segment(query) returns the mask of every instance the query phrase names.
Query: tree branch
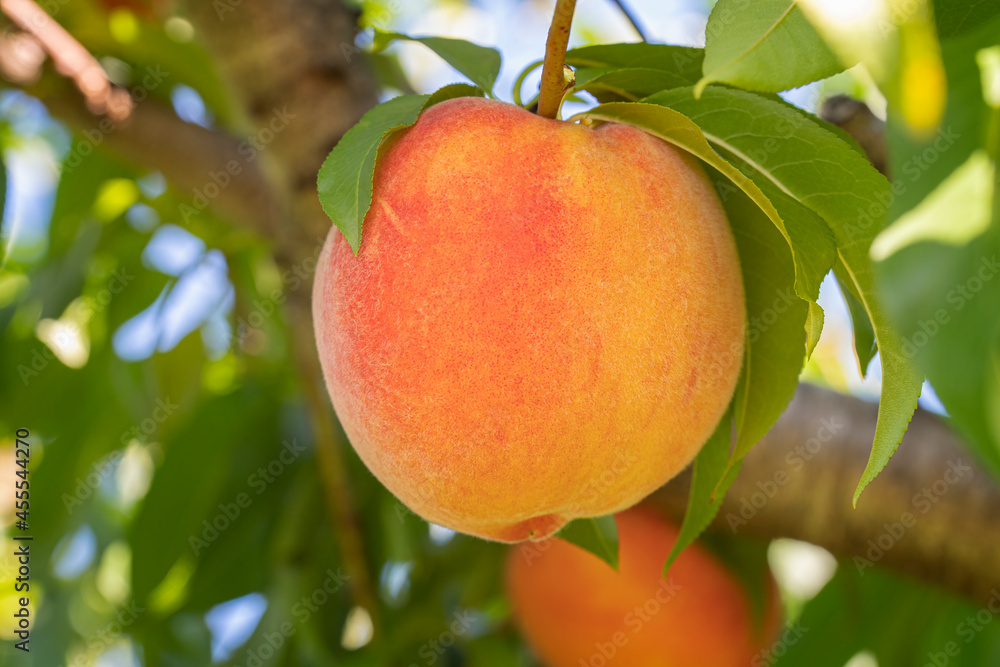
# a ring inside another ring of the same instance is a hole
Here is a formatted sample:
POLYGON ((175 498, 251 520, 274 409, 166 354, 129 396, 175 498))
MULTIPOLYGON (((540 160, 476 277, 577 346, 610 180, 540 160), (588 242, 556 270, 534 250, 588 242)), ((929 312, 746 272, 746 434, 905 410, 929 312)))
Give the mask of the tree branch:
MULTIPOLYGON (((977 464, 939 417, 919 409, 899 449, 881 475, 868 487, 856 510, 851 508, 851 496, 868 460, 877 417, 877 405, 808 385, 801 385, 794 400, 770 433, 745 458, 742 470, 723 502, 714 525, 719 531, 767 538, 790 537, 822 546, 845 560, 843 567, 887 566, 986 602, 1000 586, 1000 485, 977 464)), ((678 517, 683 515, 690 480, 687 475, 663 487, 651 499, 678 517)))
POLYGON ((52 18, 33 0, 0 0, 0 8, 20 29, 34 37, 52 60, 57 71, 74 82, 86 101, 88 107, 94 114, 105 114, 115 120, 123 120, 131 111, 132 101, 127 92, 112 86, 97 60, 67 31, 52 18))
POLYGON ((77 94, 65 85, 55 90, 39 87, 25 89, 45 103, 51 113, 80 131, 91 133, 102 144, 128 162, 160 171, 171 184, 183 191, 190 191, 191 205, 194 209, 200 205, 195 193, 203 192, 213 173, 226 173, 227 164, 234 161, 241 168, 210 202, 217 212, 269 238, 280 238, 276 224, 279 206, 265 177, 257 164, 247 162, 245 155, 240 153, 240 140, 224 132, 209 129, 181 120, 171 109, 149 99, 136 105, 126 119, 116 123, 92 114, 77 94))
MULTIPOLYGON (((315 178, 323 159, 344 133, 377 101, 376 87, 354 42, 358 16, 334 0, 289 0, 285 2, 247 2, 236 6, 192 0, 184 4, 193 23, 215 55, 221 71, 238 95, 253 128, 272 128, 274 137, 260 157, 269 190, 287 208, 270 238, 287 252, 281 264, 307 266, 317 250, 317 239, 324 239, 332 224, 319 205, 315 178), (278 115, 288 121, 273 125, 278 115)), ((300 288, 288 295, 286 310, 295 339, 293 347, 303 397, 310 418, 330 522, 336 533, 355 603, 368 610, 376 637, 380 635, 379 610, 375 587, 368 569, 363 539, 346 470, 347 443, 334 435, 335 418, 322 384, 312 327, 310 301, 311 274, 300 288)))
POLYGON ((638 21, 636 17, 626 4, 624 0, 612 0, 615 5, 619 8, 621 12, 630 24, 636 33, 643 42, 648 42, 647 36, 638 21))

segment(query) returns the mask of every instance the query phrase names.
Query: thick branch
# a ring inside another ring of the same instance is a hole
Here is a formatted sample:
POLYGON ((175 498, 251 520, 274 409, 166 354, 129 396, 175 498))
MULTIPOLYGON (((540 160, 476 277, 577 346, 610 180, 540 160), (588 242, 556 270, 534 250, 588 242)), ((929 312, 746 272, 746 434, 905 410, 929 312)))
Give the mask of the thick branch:
POLYGON ((240 140, 224 132, 211 130, 181 120, 171 109, 151 100, 137 104, 125 120, 117 123, 92 114, 75 91, 63 85, 57 92, 28 89, 40 98, 53 114, 85 134, 83 141, 102 144, 127 161, 161 171, 165 178, 184 193, 188 193, 192 208, 201 208, 206 186, 213 183, 212 174, 226 174, 231 178, 225 187, 210 188, 208 193, 216 195, 208 201, 217 212, 270 238, 280 237, 276 228, 277 204, 263 174, 256 163, 248 162, 245 155, 239 152, 240 140), (229 163, 239 165, 239 173, 233 175, 226 171, 229 163))
MULTIPOLYGON (((940 418, 919 409, 900 448, 883 473, 866 490, 855 510, 850 506, 853 492, 867 461, 876 424, 877 405, 807 385, 801 385, 791 405, 773 429, 746 457, 741 473, 724 500, 715 524, 718 530, 767 538, 790 537, 822 546, 845 560, 843 567, 888 566, 985 602, 1000 586, 1000 485, 972 459, 940 418)), ((687 499, 688 477, 673 481, 654 495, 653 500, 680 517, 687 499)))
MULTIPOLYGON (((320 207, 316 191, 316 174, 327 153, 362 114, 377 103, 376 87, 354 42, 357 17, 340 2, 325 0, 258 1, 232 5, 191 0, 185 4, 190 18, 215 55, 221 72, 236 92, 253 128, 272 128, 274 135, 261 158, 269 189, 288 212, 271 238, 287 255, 280 259, 285 266, 314 267, 318 240, 324 239, 332 224, 320 207)), ((355 603, 367 609, 379 635, 378 607, 374 584, 366 564, 364 545, 346 468, 346 442, 334 435, 334 416, 322 385, 312 332, 309 283, 307 279, 299 289, 289 294, 287 309, 295 335, 294 350, 301 386, 313 429, 328 512, 338 538, 355 603)))

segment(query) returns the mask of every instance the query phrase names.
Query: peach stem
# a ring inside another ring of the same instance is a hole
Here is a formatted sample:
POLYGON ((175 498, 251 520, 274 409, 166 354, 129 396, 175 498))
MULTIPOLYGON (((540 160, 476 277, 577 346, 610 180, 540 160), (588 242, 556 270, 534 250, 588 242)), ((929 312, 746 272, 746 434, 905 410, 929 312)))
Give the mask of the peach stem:
POLYGON ((548 35, 542 72, 537 115, 548 118, 557 118, 567 86, 567 79, 564 72, 566 52, 576 0, 557 0, 556 6, 548 35))

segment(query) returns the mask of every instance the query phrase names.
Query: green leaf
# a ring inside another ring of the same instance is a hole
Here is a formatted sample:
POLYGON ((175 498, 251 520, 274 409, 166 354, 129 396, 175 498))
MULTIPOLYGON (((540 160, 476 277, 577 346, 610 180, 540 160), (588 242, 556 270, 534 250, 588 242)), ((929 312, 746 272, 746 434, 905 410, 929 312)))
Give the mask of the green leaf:
POLYGON ((939 37, 944 40, 976 29, 1000 15, 1000 5, 992 0, 933 0, 934 17, 939 37))
MULTIPOLYGON (((691 89, 678 89, 653 95, 645 101, 671 108, 689 118, 703 134, 715 153, 724 159, 730 170, 724 174, 733 179, 733 172, 752 184, 762 197, 755 196, 740 180, 734 180, 768 215, 789 243, 795 263, 795 291, 805 301, 816 302, 822 282, 834 263, 836 251, 833 236, 829 228, 817 214, 795 198, 784 184, 785 175, 794 173, 801 163, 814 159, 822 161, 823 156, 798 134, 815 126, 787 104, 773 102, 755 94, 715 86, 705 91, 699 99, 695 99, 691 89), (762 198, 769 203, 761 205, 762 198)), ((822 175, 816 185, 820 188, 828 176, 822 175)))
POLYGON ((838 286, 847 306, 852 325, 853 337, 853 347, 859 375, 864 378, 867 374, 867 369, 877 350, 874 330, 870 320, 853 286, 847 278, 842 264, 838 262, 835 268, 838 286))
POLYGON ((322 208, 345 237, 356 254, 359 250, 364 218, 371 204, 374 172, 379 147, 389 134, 413 124, 425 108, 448 99, 465 96, 481 96, 481 90, 464 84, 452 84, 437 91, 432 95, 403 95, 381 104, 368 111, 357 124, 347 131, 325 160, 319 172, 317 185, 322 208))
POLYGON ((617 69, 588 68, 577 70, 575 90, 588 92, 601 102, 620 101, 635 101, 664 90, 691 85, 689 81, 680 74, 659 69, 645 68, 629 68, 617 69))
MULTIPOLYGON (((976 60, 976 53, 983 44, 978 31, 941 43, 941 55, 947 82, 947 102, 939 130, 927 137, 914 136, 896 105, 889 105, 885 130, 889 170, 892 180, 892 200, 889 210, 889 222, 895 220, 915 207, 956 169, 962 165, 983 142, 990 110, 984 101, 981 70, 976 60)), ((1000 34, 1000 24, 993 31, 1000 34)))
POLYGON ((152 483, 132 525, 130 540, 133 556, 133 591, 141 605, 181 556, 193 557, 191 538, 201 536, 204 529, 202 520, 210 521, 215 514, 212 510, 229 475, 229 461, 237 444, 242 445, 260 431, 261 419, 269 414, 264 397, 257 392, 245 389, 215 400, 203 402, 184 428, 165 439, 165 461, 155 473, 152 483))
MULTIPOLYGON (((818 294, 819 285, 828 268, 821 271, 817 268, 825 262, 823 254, 832 254, 833 248, 822 235, 803 236, 800 243, 793 243, 789 235, 790 231, 774 206, 758 185, 714 150, 699 127, 685 116, 671 109, 655 104, 633 103, 612 103, 599 106, 578 116, 598 120, 630 124, 681 148, 691 153, 722 173, 755 202, 782 233, 796 257, 796 293, 807 298, 813 293, 818 294)), ((727 193, 722 191, 721 195, 724 200, 727 193)))
MULTIPOLYGON (((755 203, 740 191, 727 196, 724 204, 736 241, 745 284, 748 324, 746 359, 734 408, 737 442, 732 455, 732 464, 738 462, 772 427, 793 397, 804 361, 806 346, 805 324, 809 311, 807 303, 794 294, 794 268, 791 254, 778 231, 755 203)), ((724 177, 714 174, 716 181, 724 177)))
POLYGON ((976 667, 995 664, 1000 651, 1000 626, 994 623, 979 626, 980 631, 972 633, 969 622, 980 610, 981 605, 943 590, 875 568, 859 566, 859 557, 841 564, 832 580, 805 607, 802 614, 785 633, 780 658, 775 646, 767 656, 775 667, 824 666, 844 665, 856 654, 862 651, 872 652, 879 665, 946 665, 950 667, 976 667), (953 645, 951 653, 945 653, 948 643, 953 645))
POLYGON ((1000 369, 992 361, 1000 350, 1000 212, 996 205, 997 169, 984 151, 977 152, 917 206, 882 232, 872 246, 884 302, 902 332, 905 353, 919 362, 949 414, 978 456, 1000 476, 1000 427, 995 418, 999 413, 996 390, 1000 385, 1000 369))
MULTIPOLYGON (((777 603, 772 584, 768 556, 770 540, 731 535, 721 531, 714 531, 703 535, 699 540, 699 544, 722 562, 726 570, 739 581, 745 591, 753 613, 754 631, 759 635, 764 631, 767 618, 768 602, 777 603)), ((765 641, 772 638, 764 636, 765 641)))
POLYGON ((722 82, 753 90, 775 92, 797 87, 833 75, 845 68, 803 14, 796 0, 756 0, 752 4, 742 0, 719 0, 710 14, 706 28, 706 43, 703 75, 694 92, 698 96, 710 82, 722 82))
POLYGON ((613 69, 632 68, 655 69, 677 75, 691 85, 697 82, 701 75, 704 52, 699 48, 643 43, 621 43, 589 46, 570 49, 566 55, 566 63, 579 70, 593 68, 609 70, 613 69))
POLYGON ((821 307, 815 302, 809 302, 808 305, 809 310, 805 325, 806 335, 806 359, 810 358, 818 343, 824 326, 824 313, 821 307))
POLYGON ((464 40, 436 37, 412 37, 401 33, 386 31, 376 28, 373 49, 377 53, 383 50, 394 40, 406 40, 419 42, 428 47, 455 69, 491 96, 501 67, 501 55, 496 49, 480 46, 464 40))
POLYGON ((363 220, 371 203, 373 177, 377 152, 383 140, 390 132, 413 124, 429 99, 429 95, 406 95, 392 99, 369 110, 356 125, 346 132, 325 160, 318 174, 318 189, 320 201, 324 210, 348 241, 355 253, 359 252, 363 220))
POLYGON ((613 569, 618 570, 619 546, 617 528, 613 514, 601 517, 580 519, 574 520, 561 529, 555 536, 559 538, 578 546, 607 562, 613 569))
POLYGON ((665 576, 675 559, 703 533, 720 509, 722 498, 740 470, 740 463, 730 466, 731 411, 727 411, 695 459, 688 503, 683 522, 676 541, 664 565, 663 572, 665 576))
MULTIPOLYGON (((812 214, 824 222, 834 237, 838 262, 842 263, 844 279, 852 288, 871 321, 881 358, 883 382, 878 421, 871 457, 854 496, 855 504, 862 490, 885 466, 900 443, 917 404, 923 378, 904 353, 904 340, 891 324, 881 303, 877 299, 869 251, 873 237, 881 230, 891 196, 888 183, 855 148, 794 109, 752 93, 713 86, 697 101, 685 96, 685 89, 671 90, 648 98, 689 115, 701 128, 714 148, 755 184, 773 203, 776 215, 764 209, 775 222, 790 241, 796 261, 796 292, 807 300, 816 301, 813 291, 800 289, 800 255, 816 256, 815 239, 806 229, 818 230, 817 225, 801 226, 812 214), (812 252, 802 253, 804 246, 812 252)), ((758 198, 741 186, 760 205, 758 198)))
MULTIPOLYGON (((5 210, 8 182, 7 169, 2 150, 0 150, 0 218, 2 218, 5 210)), ((7 260, 5 255, 0 257, 0 262, 7 260)), ((6 248, 4 248, 2 252, 6 253, 6 248)), ((0 219, 0 223, 2 223, 3 219, 0 219)))

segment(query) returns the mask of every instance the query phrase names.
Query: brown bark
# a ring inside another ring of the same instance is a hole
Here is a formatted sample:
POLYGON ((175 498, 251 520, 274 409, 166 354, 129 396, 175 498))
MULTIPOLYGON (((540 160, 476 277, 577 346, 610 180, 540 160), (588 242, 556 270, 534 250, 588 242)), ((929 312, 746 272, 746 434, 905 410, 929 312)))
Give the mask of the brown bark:
MULTIPOLYGON (((354 46, 357 16, 338 2, 327 0, 247 1, 230 4, 192 0, 185 7, 200 36, 212 50, 224 79, 229 83, 246 117, 246 131, 263 141, 269 137, 258 167, 274 202, 266 226, 280 264, 313 270, 318 247, 332 225, 318 203, 315 178, 323 160, 345 131, 377 102, 376 85, 354 46)), ((335 434, 334 416, 321 379, 316 348, 312 338, 310 275, 305 285, 288 295, 287 312, 294 335, 293 351, 317 447, 318 461, 329 513, 337 535, 356 604, 366 607, 379 634, 378 605, 345 468, 345 442, 335 434)))
MULTIPOLYGON (((939 417, 919 409, 901 446, 884 471, 863 493, 855 510, 850 501, 868 458, 876 425, 877 405, 808 385, 801 385, 792 403, 770 433, 746 456, 742 470, 723 502, 714 525, 729 534, 795 538, 825 547, 844 560, 843 567, 887 566, 986 602, 1000 587, 1000 485, 977 464, 939 417)), ((686 504, 689 478, 685 475, 654 494, 653 501, 680 517, 686 504)))

